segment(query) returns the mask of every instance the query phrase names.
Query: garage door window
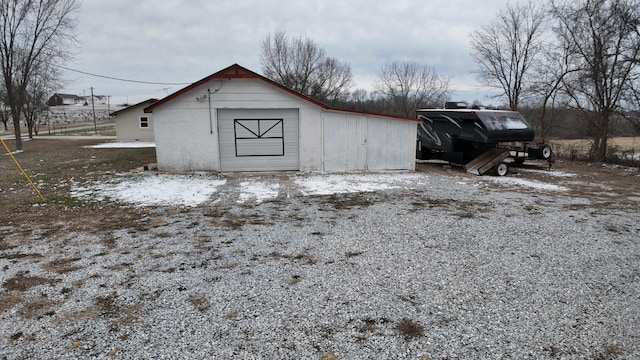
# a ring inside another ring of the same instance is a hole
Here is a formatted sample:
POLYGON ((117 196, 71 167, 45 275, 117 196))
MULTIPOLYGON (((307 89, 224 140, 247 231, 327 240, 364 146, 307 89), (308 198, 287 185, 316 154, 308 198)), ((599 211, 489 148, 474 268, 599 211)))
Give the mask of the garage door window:
POLYGON ((240 157, 249 156, 284 156, 284 136, 283 119, 234 119, 235 148, 236 156, 240 157))

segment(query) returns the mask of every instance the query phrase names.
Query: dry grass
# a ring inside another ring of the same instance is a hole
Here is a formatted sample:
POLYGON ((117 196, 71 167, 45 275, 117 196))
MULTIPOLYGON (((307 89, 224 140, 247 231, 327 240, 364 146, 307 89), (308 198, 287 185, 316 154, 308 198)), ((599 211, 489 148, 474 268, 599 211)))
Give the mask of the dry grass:
POLYGON ((20 295, 20 292, 14 290, 4 294, 0 294, 0 313, 11 308, 17 304, 22 301, 22 299, 20 295))
MULTIPOLYGON (((45 206, 33 206, 42 202, 12 161, 0 161, 0 194, 3 200, 3 210, 0 214, 0 224, 25 224, 25 231, 36 225, 41 229, 47 229, 46 237, 67 234, 72 231, 81 231, 91 234, 96 234, 108 230, 134 227, 137 220, 143 216, 138 209, 130 208, 123 208, 119 204, 90 202, 78 200, 70 195, 71 184, 79 179, 86 182, 99 181, 105 176, 120 172, 128 172, 144 164, 155 162, 155 148, 123 149, 91 149, 83 146, 96 144, 102 140, 54 140, 37 138, 23 143, 24 152, 16 154, 16 158, 25 171, 36 184, 46 200, 45 206)), ((7 145, 12 149, 14 141, 10 140, 7 145)))
POLYGON ((195 294, 197 295, 191 295, 188 297, 188 301, 200 311, 203 312, 209 309, 210 305, 209 301, 206 297, 206 296, 199 294, 195 294))
POLYGON ((401 335, 407 340, 418 338, 424 336, 424 328, 419 324, 409 319, 404 318, 396 327, 396 328, 401 335))
POLYGON ((44 265, 43 268, 51 272, 55 272, 59 274, 63 274, 81 269, 81 267, 72 265, 70 264, 81 259, 80 257, 75 257, 73 258, 64 258, 51 261, 44 265))
POLYGON ((85 320, 94 318, 100 315, 99 309, 92 308, 90 309, 85 309, 78 311, 71 312, 60 314, 56 317, 58 322, 67 322, 76 323, 85 320))
POLYGON ((600 355, 596 358, 599 359, 611 359, 619 356, 623 354, 624 352, 622 347, 617 344, 608 344, 603 347, 602 353, 601 351, 600 355))
POLYGON ((46 284, 52 285, 60 282, 60 279, 55 279, 36 276, 29 276, 23 273, 19 273, 14 276, 6 280, 3 284, 4 288, 9 291, 25 291, 33 287, 46 284))
POLYGON ((298 275, 292 275, 290 280, 289 280, 288 284, 292 286, 297 284, 302 280, 302 276, 298 275))
MULTIPOLYGON (((592 140, 588 139, 573 139, 569 140, 554 140, 548 141, 554 149, 564 150, 568 150, 589 151, 591 148, 592 140)), ((619 137, 607 139, 609 146, 614 147, 623 151, 636 151, 636 153, 640 152, 640 137, 619 137)))
POLYGON ((237 263, 226 263, 221 265, 217 268, 221 269, 225 269, 228 270, 233 269, 237 267, 237 263))
MULTIPOLYGON (((609 138, 607 141, 607 158, 605 162, 637 167, 640 166, 640 160, 637 159, 640 154, 640 137, 619 137, 617 138, 609 138)), ((551 144, 557 157, 573 160, 589 160, 594 158, 592 146, 592 140, 588 139, 576 139, 574 140, 553 140, 549 142, 551 144)))
POLYGON ((308 265, 312 265, 317 263, 317 260, 314 255, 308 253, 307 251, 300 253, 295 256, 294 259, 297 260, 303 261, 303 263, 308 265))
POLYGON ((333 353, 327 352, 321 352, 320 355, 320 360, 338 360, 339 358, 335 355, 333 353))
MULTIPOLYGON (((112 332, 118 332, 122 326, 132 324, 138 321, 139 317, 138 315, 142 308, 142 304, 137 303, 129 305, 120 305, 117 301, 117 295, 114 293, 109 295, 96 297, 94 300, 96 308, 86 310, 75 315, 80 316, 86 316, 90 317, 94 314, 98 316, 103 316, 111 319, 109 330, 112 332)), ((70 315, 66 315, 65 318, 70 319, 70 315)))
POLYGON ((39 318, 45 316, 53 316, 55 313, 55 307, 58 303, 45 298, 40 298, 36 299, 32 299, 26 302, 18 311, 18 313, 25 317, 30 318, 39 318))
POLYGON ((369 333, 367 332, 373 333, 377 331, 378 331, 379 327, 378 323, 376 320, 367 318, 369 319, 362 320, 364 321, 364 325, 363 325, 357 330, 362 333, 369 333))
POLYGON ((237 213, 231 212, 229 206, 223 206, 219 207, 215 207, 208 210, 204 215, 213 219, 208 224, 215 227, 226 228, 230 230, 237 230, 248 224, 257 225, 271 225, 274 223, 266 220, 263 216, 254 212, 245 212, 237 213))
POLYGON ((335 194, 328 196, 322 197, 322 201, 333 206, 335 210, 348 210, 355 207, 358 208, 365 208, 372 205, 374 202, 370 196, 372 196, 375 194, 359 193, 348 193, 346 194, 335 194))
POLYGON ((478 201, 470 200, 459 200, 448 198, 432 198, 419 194, 415 194, 411 203, 412 207, 411 211, 416 211, 424 209, 435 209, 451 211, 456 216, 461 219, 469 219, 474 218, 486 212, 490 205, 478 201))

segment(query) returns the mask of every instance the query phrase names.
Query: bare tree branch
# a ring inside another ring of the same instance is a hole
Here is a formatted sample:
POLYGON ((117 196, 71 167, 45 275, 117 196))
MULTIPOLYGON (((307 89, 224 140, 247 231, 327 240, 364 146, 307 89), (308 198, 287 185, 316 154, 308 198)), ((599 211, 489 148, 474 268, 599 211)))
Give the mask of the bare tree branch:
POLYGON ((507 5, 506 10, 499 13, 498 17, 487 25, 471 34, 471 44, 474 50, 472 55, 478 67, 477 76, 479 82, 487 86, 500 89, 506 97, 512 110, 517 110, 520 102, 528 93, 527 86, 530 80, 529 76, 532 68, 535 67, 543 53, 544 45, 542 41, 543 27, 545 19, 545 9, 531 2, 526 5, 507 5))
POLYGON ((396 61, 382 66, 378 74, 378 78, 374 85, 379 94, 387 104, 388 108, 388 112, 399 115, 415 117, 417 109, 425 107, 434 107, 443 104, 447 99, 449 90, 448 86, 449 82, 448 78, 438 75, 431 67, 414 62, 400 62, 396 61))
POLYGON ((261 46, 262 50, 260 57, 264 75, 269 78, 289 88, 318 100, 333 103, 345 99, 348 95, 348 90, 353 84, 350 66, 333 58, 327 57, 324 50, 311 40, 307 38, 297 37, 289 40, 284 32, 274 32, 273 37, 269 35, 263 39, 261 46))
POLYGON ((563 90, 570 100, 569 105, 582 111, 593 139, 593 152, 596 160, 605 160, 607 153, 607 139, 610 132, 613 118, 622 111, 623 101, 632 87, 634 75, 638 70, 638 58, 640 54, 640 35, 638 31, 638 19, 640 15, 640 4, 635 0, 584 0, 580 1, 558 1, 552 3, 552 12, 558 22, 555 31, 563 46, 568 49, 573 66, 578 70, 563 78, 563 90))
POLYGON ((25 104, 28 100, 27 90, 37 77, 37 71, 44 63, 55 64, 70 58, 69 47, 75 43, 75 36, 76 20, 73 15, 79 7, 77 0, 2 0, 0 4, 0 26, 3 34, 0 38, 0 65, 2 73, 1 80, 5 91, 6 101, 9 106, 13 122, 17 150, 22 150, 20 123, 23 113, 25 104))

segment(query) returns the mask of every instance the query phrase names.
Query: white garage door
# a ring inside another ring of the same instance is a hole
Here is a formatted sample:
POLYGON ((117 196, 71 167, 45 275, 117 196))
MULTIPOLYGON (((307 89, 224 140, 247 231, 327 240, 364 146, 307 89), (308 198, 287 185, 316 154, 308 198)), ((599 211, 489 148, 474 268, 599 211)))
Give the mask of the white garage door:
POLYGON ((297 109, 282 109, 270 110, 218 109, 218 128, 220 152, 220 165, 221 171, 268 171, 299 170, 299 118, 297 109))

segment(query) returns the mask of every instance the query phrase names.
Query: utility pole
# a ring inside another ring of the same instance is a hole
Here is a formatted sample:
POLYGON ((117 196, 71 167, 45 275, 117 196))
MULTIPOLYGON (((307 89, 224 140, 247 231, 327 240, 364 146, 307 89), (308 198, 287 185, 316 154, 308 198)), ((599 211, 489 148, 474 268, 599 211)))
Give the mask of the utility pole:
POLYGON ((93 115, 94 128, 94 132, 96 136, 97 134, 97 127, 95 110, 94 99, 93 87, 91 87, 91 99, 93 115))

